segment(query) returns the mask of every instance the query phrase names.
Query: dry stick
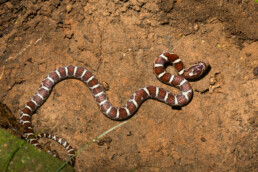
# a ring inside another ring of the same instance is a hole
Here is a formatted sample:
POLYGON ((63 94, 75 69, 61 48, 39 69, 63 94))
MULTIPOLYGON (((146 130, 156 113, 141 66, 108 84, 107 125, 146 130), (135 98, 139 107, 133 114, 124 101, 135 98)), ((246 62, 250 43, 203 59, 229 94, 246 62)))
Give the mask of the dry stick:
POLYGON ((38 38, 34 43, 28 45, 17 53, 15 56, 11 56, 7 59, 5 60, 1 66, 3 66, 2 70, 3 70, 1 74, 0 75, 0 80, 1 80, 4 73, 5 66, 5 62, 6 63, 10 60, 18 58, 16 57, 19 56, 24 53, 27 49, 33 45, 35 45, 40 41, 41 41, 45 33, 46 32, 44 32, 42 37, 38 38))
POLYGON ((93 143, 97 141, 102 137, 115 129, 125 124, 130 120, 132 119, 130 119, 128 120, 123 122, 118 124, 118 125, 115 126, 106 131, 98 136, 87 144, 82 148, 75 153, 76 154, 72 156, 64 163, 57 169, 57 172, 58 172, 64 168, 72 158, 73 158, 78 154, 88 147, 93 143))
POLYGON ((5 66, 3 66, 1 75, 0 76, 0 80, 1 80, 4 73, 5 66))

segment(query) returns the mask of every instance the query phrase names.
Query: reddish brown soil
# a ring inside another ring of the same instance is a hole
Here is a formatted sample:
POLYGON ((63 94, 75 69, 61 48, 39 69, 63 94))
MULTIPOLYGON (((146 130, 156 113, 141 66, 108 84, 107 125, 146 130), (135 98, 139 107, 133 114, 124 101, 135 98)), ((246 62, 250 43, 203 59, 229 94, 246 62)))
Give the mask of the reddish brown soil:
MULTIPOLYGON (((36 92, 43 78, 51 71, 58 67, 70 64, 82 66, 93 72, 100 81, 108 83, 110 89, 107 93, 111 102, 117 106, 123 106, 134 91, 146 85, 156 85, 178 93, 177 90, 159 82, 153 74, 153 60, 161 53, 168 50, 178 54, 187 67, 202 59, 209 61, 211 68, 210 72, 202 79, 197 82, 193 82, 194 96, 191 102, 180 110, 174 109, 163 103, 151 99, 145 102, 134 117, 128 123, 106 135, 99 144, 94 143, 78 155, 75 167, 77 171, 233 171, 258 171, 257 154, 257 126, 258 108, 257 93, 258 83, 253 71, 258 65, 258 31, 258 4, 251 0, 220 0, 216 1, 200 0, 154 0, 150 1, 138 0, 117 0, 107 1, 103 0, 73 1, 63 0, 33 1, 4 0, 0 2, 0 66, 0 100, 10 108, 17 119, 24 105, 36 92)), ((98 135, 119 123, 108 119, 100 112, 90 92, 82 82, 75 80, 66 80, 56 85, 51 95, 46 102, 33 117, 33 124, 36 132, 46 132, 53 133, 64 138, 77 149, 81 148, 98 135)), ((66 153, 58 144, 51 145, 64 158, 66 153)), ((169 66, 168 71, 175 72, 173 68, 169 66)))

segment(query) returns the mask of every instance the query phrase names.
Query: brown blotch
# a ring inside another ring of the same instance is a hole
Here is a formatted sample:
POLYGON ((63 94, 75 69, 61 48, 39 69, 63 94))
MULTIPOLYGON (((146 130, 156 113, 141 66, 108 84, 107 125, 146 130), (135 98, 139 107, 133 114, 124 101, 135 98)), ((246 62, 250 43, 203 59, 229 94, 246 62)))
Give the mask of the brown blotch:
POLYGON ((32 101, 30 101, 26 104, 32 109, 33 112, 35 110, 36 106, 32 101))
POLYGON ((60 67, 58 70, 62 78, 65 78, 66 77, 66 73, 64 67, 60 67))
MULTIPOLYGON (((144 89, 143 88, 141 90, 144 92, 142 93, 143 99, 149 98, 148 97, 148 95, 144 89)), ((138 93, 137 92, 137 94, 138 94, 138 93)))
POLYGON ((175 54, 172 54, 168 52, 164 53, 164 54, 168 59, 168 61, 172 63, 177 59, 179 59, 179 56, 175 54))
POLYGON ((52 71, 49 75, 55 82, 59 80, 59 77, 55 71, 53 73, 52 71))
POLYGON ((155 97, 156 91, 156 87, 152 86, 148 86, 147 88, 149 92, 152 97, 155 97))
POLYGON ((186 82, 186 83, 180 86, 180 90, 183 91, 187 91, 192 89, 191 84, 188 82, 186 82))
POLYGON ((169 93, 168 96, 167 103, 171 106, 173 106, 175 101, 174 99, 174 95, 171 93, 169 93))
POLYGON ((175 64, 174 66, 177 71, 179 72, 183 69, 184 69, 183 63, 180 61, 180 62, 175 64))
POLYGON ((31 129, 26 129, 26 133, 33 133, 35 132, 31 129))
POLYGON ((122 119, 120 120, 125 119, 127 118, 127 114, 125 109, 123 108, 119 108, 119 119, 122 119))
POLYGON ((160 88, 159 91, 158 97, 156 97, 160 100, 164 101, 165 96, 166 94, 166 90, 162 88, 160 88))
POLYGON ((68 76, 71 77, 73 76, 74 70, 74 66, 70 65, 67 67, 68 71, 68 76))
POLYGON ((54 84, 48 79, 46 79, 42 82, 44 86, 50 89, 52 88, 54 84))
POLYGON ((127 104, 127 108, 128 108, 131 115, 134 114, 137 109, 136 108, 134 104, 132 103, 134 102, 128 102, 127 104))
POLYGON ((97 84, 98 84, 98 80, 94 77, 88 84, 88 87, 92 87, 97 84))
POLYGON ((184 78, 179 76, 175 76, 172 82, 172 85, 178 86, 184 78))
POLYGON ((33 140, 29 143, 33 144, 37 144, 39 142, 37 140, 33 140))
POLYGON ((108 115, 109 118, 114 119, 116 118, 117 110, 115 107, 112 107, 108 115))
POLYGON ((87 81, 92 75, 92 73, 88 71, 87 71, 83 77, 82 79, 83 81, 87 81))
POLYGON ((32 127, 31 123, 26 123, 22 126, 27 127, 32 127))
POLYGON ((21 120, 26 121, 31 121, 31 118, 27 116, 23 116, 21 120))
POLYGON ((147 94, 143 89, 139 89, 141 90, 137 90, 136 93, 135 99, 138 105, 139 106, 142 102, 142 101, 146 99, 148 95, 147 94))
POLYGON ((75 151, 73 150, 68 153, 70 154, 75 154, 75 151))
POLYGON ((165 73, 160 79, 161 81, 167 83, 169 80, 171 76, 171 74, 169 73, 165 73))
POLYGON ((103 101, 107 98, 105 94, 104 93, 100 95, 101 96, 96 97, 96 102, 99 103, 103 101))
POLYGON ((98 87, 93 89, 92 92, 94 95, 99 94, 97 93, 103 92, 103 88, 100 84, 98 87))
POLYGON ((101 105, 100 109, 101 109, 102 112, 106 112, 110 107, 112 105, 108 102, 104 103, 106 104, 101 105))
POLYGON ((33 98, 33 99, 38 105, 39 107, 41 105, 42 101, 42 100, 39 96, 35 95, 33 98))
POLYGON ((158 57, 155 61, 156 64, 165 64, 166 62, 166 60, 164 58, 158 57))
POLYGON ((82 67, 78 67, 75 75, 77 77, 75 78, 80 78, 82 74, 85 69, 82 67))
POLYGON ((45 100, 48 96, 48 91, 43 88, 42 88, 38 90, 38 92, 45 100))
POLYGON ((187 102, 186 98, 184 97, 186 96, 180 95, 176 95, 178 102, 179 106, 185 105, 187 102))
POLYGON ((156 67, 154 70, 156 75, 160 75, 159 74, 165 71, 164 67, 156 67))
POLYGON ((188 102, 192 97, 193 95, 191 91, 190 93, 187 94, 188 98, 188 102))
POLYGON ((34 133, 34 131, 33 130, 28 128, 27 130, 26 128, 26 133, 34 133))
POLYGON ((21 111, 29 115, 33 115, 32 114, 31 110, 26 107, 21 111))

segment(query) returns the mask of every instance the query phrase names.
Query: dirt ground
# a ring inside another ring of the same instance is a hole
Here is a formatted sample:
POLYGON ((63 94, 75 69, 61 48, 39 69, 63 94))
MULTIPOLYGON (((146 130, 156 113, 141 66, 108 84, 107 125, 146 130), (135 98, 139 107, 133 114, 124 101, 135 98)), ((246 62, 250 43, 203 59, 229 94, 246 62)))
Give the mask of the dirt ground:
MULTIPOLYGON (((159 82, 153 73, 153 63, 155 58, 164 51, 172 51, 180 56, 186 67, 204 58, 211 66, 210 72, 200 80, 192 83, 194 94, 192 101, 186 106, 180 109, 176 109, 155 100, 147 100, 129 122, 108 134, 98 143, 93 144, 77 155, 75 167, 76 171, 252 171, 258 171, 257 148, 257 136, 258 104, 257 98, 258 36, 258 4, 253 0, 219 0, 215 1, 201 0, 114 0, 110 1, 100 0, 65 0, 61 1, 55 0, 44 1, 30 0, 0 0, 0 100, 9 107, 18 120, 22 107, 36 92, 43 78, 50 72, 58 67, 71 64, 85 67, 92 72, 100 81, 108 84, 110 88, 107 92, 110 101, 116 106, 123 106, 134 91, 147 85, 157 85, 177 94, 178 90, 159 82)), ((88 88, 80 81, 71 79, 63 81, 56 85, 47 101, 35 114, 32 121, 36 132, 46 132, 53 133, 64 138, 76 149, 80 149, 97 136, 112 127, 120 123, 106 118, 100 111, 88 88)), ((59 152, 61 158, 65 159, 66 151, 59 145, 52 142, 51 147, 59 152)), ((171 65, 167 70, 176 73, 171 65)))

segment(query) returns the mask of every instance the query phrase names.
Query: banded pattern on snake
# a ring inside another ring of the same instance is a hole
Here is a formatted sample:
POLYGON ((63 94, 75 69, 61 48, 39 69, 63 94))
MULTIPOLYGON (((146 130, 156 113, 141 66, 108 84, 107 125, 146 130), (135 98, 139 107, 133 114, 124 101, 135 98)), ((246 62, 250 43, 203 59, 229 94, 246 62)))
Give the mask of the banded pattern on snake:
POLYGON ((131 96, 126 104, 122 107, 114 107, 109 101, 103 87, 92 73, 83 67, 69 65, 65 67, 61 67, 50 73, 42 82, 37 92, 25 106, 22 111, 20 117, 20 123, 26 128, 25 139, 30 143, 39 148, 42 146, 38 142, 39 138, 43 137, 52 139, 58 142, 67 149, 69 156, 73 156, 75 153, 74 149, 66 142, 61 139, 51 135, 45 134, 40 134, 39 136, 35 136, 31 120, 32 116, 39 107, 45 102, 54 86, 56 84, 62 80, 73 78, 83 81, 87 85, 95 99, 102 113, 109 118, 113 120, 124 120, 130 118, 138 109, 143 102, 147 99, 155 99, 165 103, 171 106, 182 106, 187 104, 192 97, 193 93, 191 85, 187 80, 191 80, 199 78, 204 73, 208 66, 208 62, 199 62, 187 69, 185 69, 183 64, 177 55, 169 52, 166 52, 157 57, 154 63, 154 71, 158 79, 162 82, 169 85, 174 86, 180 89, 181 94, 174 94, 167 91, 165 89, 150 85, 139 89, 131 96), (165 63, 172 63, 180 76, 173 75, 165 71, 165 63))

